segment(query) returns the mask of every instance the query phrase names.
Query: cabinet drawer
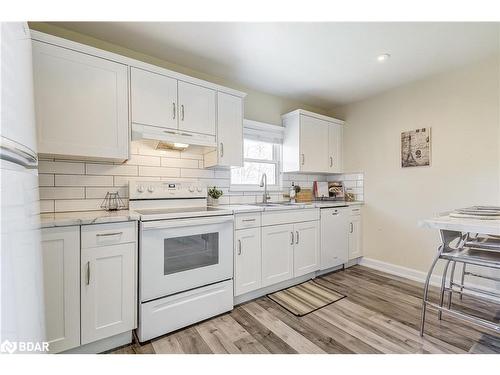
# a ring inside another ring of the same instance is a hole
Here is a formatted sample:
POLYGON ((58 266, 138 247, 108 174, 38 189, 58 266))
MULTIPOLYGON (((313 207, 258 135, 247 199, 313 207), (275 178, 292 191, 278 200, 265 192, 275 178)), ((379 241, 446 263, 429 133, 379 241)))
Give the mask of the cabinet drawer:
POLYGON ((236 214, 235 217, 235 228, 236 230, 241 229, 252 228, 261 226, 261 216, 260 212, 256 213, 246 213, 236 214))
POLYGON ((319 220, 320 216, 320 212, 319 209, 299 209, 295 210, 288 210, 278 211, 264 212, 262 215, 262 226, 276 225, 299 222, 319 220))
POLYGON ((357 206, 350 208, 350 212, 351 216, 357 216, 361 215, 361 207, 357 206))
POLYGON ((97 247, 137 241, 136 230, 137 223, 135 221, 131 222, 125 222, 104 224, 86 225, 82 225, 81 230, 81 247, 86 248, 97 247))

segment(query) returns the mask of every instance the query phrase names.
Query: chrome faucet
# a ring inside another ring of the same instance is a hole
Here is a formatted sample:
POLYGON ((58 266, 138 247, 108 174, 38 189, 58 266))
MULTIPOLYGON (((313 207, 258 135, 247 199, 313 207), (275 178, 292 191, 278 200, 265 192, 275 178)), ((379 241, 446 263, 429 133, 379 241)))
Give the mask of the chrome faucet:
POLYGON ((266 204, 270 197, 267 192, 267 177, 266 173, 263 173, 260 183, 260 187, 264 187, 264 191, 262 203, 266 204))

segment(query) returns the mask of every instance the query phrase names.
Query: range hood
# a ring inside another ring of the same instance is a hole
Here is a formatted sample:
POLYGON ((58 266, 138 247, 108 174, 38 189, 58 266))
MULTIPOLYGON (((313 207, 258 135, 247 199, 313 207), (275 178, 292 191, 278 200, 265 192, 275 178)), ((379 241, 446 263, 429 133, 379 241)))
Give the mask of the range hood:
POLYGON ((132 126, 132 140, 139 140, 143 139, 150 140, 154 140, 167 143, 182 143, 192 145, 211 147, 217 147, 215 136, 197 133, 194 133, 181 130, 158 127, 133 123, 132 126))

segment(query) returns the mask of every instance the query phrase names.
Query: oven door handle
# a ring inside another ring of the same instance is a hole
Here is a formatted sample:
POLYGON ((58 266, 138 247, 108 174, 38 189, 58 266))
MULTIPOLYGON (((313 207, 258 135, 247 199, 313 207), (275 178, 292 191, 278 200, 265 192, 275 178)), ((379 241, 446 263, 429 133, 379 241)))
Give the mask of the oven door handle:
POLYGON ((142 230, 147 230, 164 229, 180 227, 193 226, 205 225, 216 224, 220 224, 228 222, 233 222, 233 215, 227 215, 229 216, 215 217, 194 218, 188 219, 181 219, 163 220, 146 222, 142 222, 142 230))

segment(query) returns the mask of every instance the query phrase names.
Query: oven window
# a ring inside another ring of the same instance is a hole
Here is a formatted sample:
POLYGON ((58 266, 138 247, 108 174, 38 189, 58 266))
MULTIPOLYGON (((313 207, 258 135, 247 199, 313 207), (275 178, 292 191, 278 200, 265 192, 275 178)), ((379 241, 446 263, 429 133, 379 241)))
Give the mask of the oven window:
POLYGON ((164 239, 164 275, 185 271, 217 264, 219 260, 218 247, 219 249, 219 232, 212 233, 200 234, 188 236, 164 239))

